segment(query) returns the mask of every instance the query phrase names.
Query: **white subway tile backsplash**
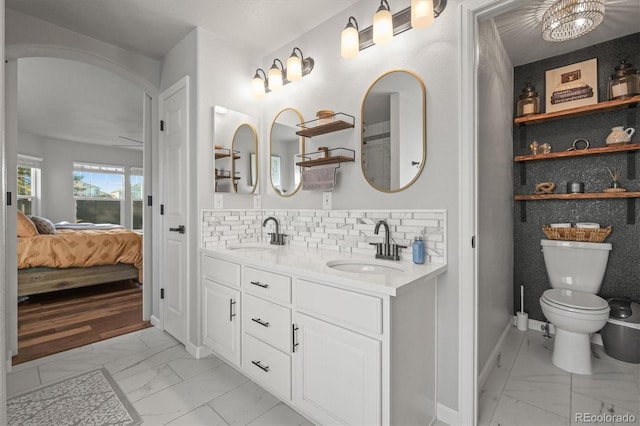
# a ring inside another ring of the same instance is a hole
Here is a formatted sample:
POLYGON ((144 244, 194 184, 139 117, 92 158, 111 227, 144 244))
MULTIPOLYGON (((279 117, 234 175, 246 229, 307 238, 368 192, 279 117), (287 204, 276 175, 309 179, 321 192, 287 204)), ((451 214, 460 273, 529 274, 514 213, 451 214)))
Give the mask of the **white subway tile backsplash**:
POLYGON ((356 210, 352 211, 334 210, 271 210, 202 210, 202 246, 206 248, 212 246, 269 241, 266 233, 275 231, 274 223, 269 223, 266 228, 262 226, 263 220, 270 216, 278 218, 282 232, 288 235, 286 239, 288 244, 301 247, 326 249, 349 253, 373 255, 376 249, 368 243, 383 241, 385 237, 383 228, 376 236, 373 229, 378 220, 384 219, 388 223, 393 243, 409 246, 401 252, 404 258, 410 257, 410 246, 414 237, 419 234, 424 237, 427 249, 427 258, 429 262, 444 263, 446 258, 446 210, 412 210, 408 211, 390 210, 356 210))

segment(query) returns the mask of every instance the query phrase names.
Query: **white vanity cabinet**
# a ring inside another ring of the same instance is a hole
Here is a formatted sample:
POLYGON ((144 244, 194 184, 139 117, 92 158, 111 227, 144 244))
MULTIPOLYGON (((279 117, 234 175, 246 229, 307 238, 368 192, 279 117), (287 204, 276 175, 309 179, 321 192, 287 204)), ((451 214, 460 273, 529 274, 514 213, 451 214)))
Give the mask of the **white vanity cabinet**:
POLYGON ((415 266, 406 263, 404 277, 373 278, 364 274, 336 273, 325 267, 326 261, 317 250, 306 257, 296 248, 280 248, 277 256, 259 258, 243 257, 221 250, 203 251, 203 255, 204 342, 209 348, 231 362, 238 359, 238 340, 241 336, 241 364, 236 363, 246 375, 317 424, 368 425, 430 424, 436 416, 436 278, 447 266, 415 266), (233 294, 242 298, 242 308, 236 304, 236 315, 241 315, 242 323, 229 321, 227 305, 233 294), (208 272, 204 267, 207 256, 219 263, 206 263, 218 269, 208 272), (225 313, 209 312, 218 309, 225 313))
POLYGON ((243 306, 242 324, 243 328, 243 370, 253 379, 282 399, 288 402, 292 399, 292 336, 293 328, 291 302, 291 277, 282 274, 278 274, 265 270, 244 266, 242 270, 243 306))
POLYGON ((201 266, 202 274, 201 279, 203 299, 203 343, 217 354, 236 366, 240 366, 240 265, 213 258, 203 253, 201 260, 201 266))

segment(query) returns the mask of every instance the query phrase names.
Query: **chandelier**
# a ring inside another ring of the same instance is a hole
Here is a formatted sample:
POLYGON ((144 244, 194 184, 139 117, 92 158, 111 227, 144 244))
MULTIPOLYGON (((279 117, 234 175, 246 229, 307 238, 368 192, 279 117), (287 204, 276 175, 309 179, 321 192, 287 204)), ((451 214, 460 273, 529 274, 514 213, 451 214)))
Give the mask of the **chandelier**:
POLYGON ((593 30, 603 21, 605 12, 605 0, 558 0, 544 13, 542 23, 542 36, 545 41, 564 41, 577 38, 593 30))

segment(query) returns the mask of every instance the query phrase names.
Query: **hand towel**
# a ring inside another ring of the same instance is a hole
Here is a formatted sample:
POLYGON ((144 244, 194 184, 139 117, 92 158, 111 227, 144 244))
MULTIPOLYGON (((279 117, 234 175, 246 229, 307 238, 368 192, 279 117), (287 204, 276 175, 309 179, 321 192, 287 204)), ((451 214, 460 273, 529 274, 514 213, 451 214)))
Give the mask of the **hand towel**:
POLYGON ((332 191, 335 185, 335 176, 336 168, 331 167, 329 168, 316 168, 306 169, 302 171, 302 190, 313 190, 332 191))

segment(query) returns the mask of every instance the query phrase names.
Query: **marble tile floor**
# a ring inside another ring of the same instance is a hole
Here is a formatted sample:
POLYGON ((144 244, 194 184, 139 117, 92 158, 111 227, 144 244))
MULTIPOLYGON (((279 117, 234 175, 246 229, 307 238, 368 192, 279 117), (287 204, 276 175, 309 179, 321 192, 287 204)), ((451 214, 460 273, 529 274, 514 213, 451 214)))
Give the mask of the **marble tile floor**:
POLYGON ((582 424, 601 425, 625 424, 640 425, 640 365, 621 362, 606 355, 602 346, 592 345, 593 363, 593 375, 572 374, 556 367, 551 362, 553 339, 544 338, 543 334, 534 330, 523 332, 514 327, 509 332, 500 354, 479 395, 478 408, 478 424, 496 426, 530 425, 535 426, 558 425, 578 425, 582 424))
POLYGON ((303 417, 256 384, 213 355, 197 360, 187 353, 184 346, 156 327, 146 329, 15 366, 7 377, 7 392, 9 397, 37 387, 101 367, 106 367, 142 418, 144 425, 170 425, 174 426, 259 425, 313 425, 310 421, 303 417))

